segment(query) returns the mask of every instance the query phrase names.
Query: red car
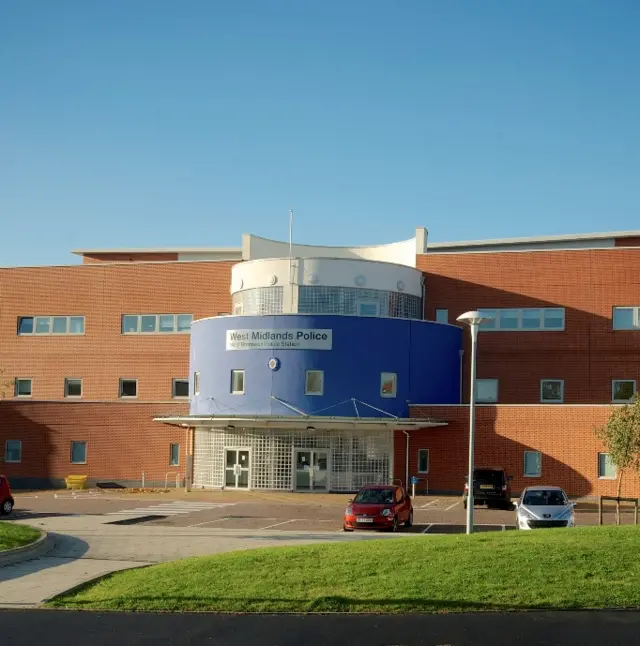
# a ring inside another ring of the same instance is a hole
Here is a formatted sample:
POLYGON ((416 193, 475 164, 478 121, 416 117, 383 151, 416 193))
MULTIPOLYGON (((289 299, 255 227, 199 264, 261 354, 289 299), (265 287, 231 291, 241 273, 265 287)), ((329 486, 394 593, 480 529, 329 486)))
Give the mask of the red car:
POLYGON ((402 487, 393 485, 364 486, 350 502, 344 513, 344 531, 352 531, 356 529, 384 529, 396 532, 402 523, 406 527, 411 527, 413 523, 413 510, 411 498, 402 487))
POLYGON ((0 475, 0 515, 6 515, 10 514, 14 506, 14 502, 8 480, 6 476, 0 475))

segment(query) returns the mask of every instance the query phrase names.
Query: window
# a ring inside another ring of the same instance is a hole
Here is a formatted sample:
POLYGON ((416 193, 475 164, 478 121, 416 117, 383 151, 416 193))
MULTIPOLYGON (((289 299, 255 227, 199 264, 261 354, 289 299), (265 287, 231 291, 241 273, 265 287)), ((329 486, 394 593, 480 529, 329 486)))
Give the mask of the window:
POLYGON ((170 466, 179 466, 180 443, 171 443, 170 446, 170 466))
POLYGON ((137 398, 137 379, 122 378, 124 379, 120 379, 120 394, 119 392, 121 398, 137 398))
POLYGON ((189 395, 189 384, 188 379, 173 379, 172 397, 177 398, 187 398, 189 395))
POLYGON ((375 317, 379 316, 379 302, 362 302, 358 302, 358 316, 363 316, 375 317))
POLYGON ((478 379, 476 382, 476 400, 480 403, 495 403, 498 399, 498 379, 478 379))
POLYGON ((307 370, 305 374, 305 395, 323 395, 324 379, 324 371, 318 370, 307 370))
POLYGON ((86 441, 71 441, 71 464, 86 464, 87 450, 86 441))
POLYGON ((193 379, 194 396, 195 395, 199 395, 200 393, 200 372, 194 372, 193 379))
POLYGON ((436 322, 441 323, 448 323, 449 319, 448 318, 448 309, 436 309, 435 312, 435 318, 436 322))
POLYGON ((30 397, 32 394, 32 378, 15 378, 15 397, 30 397))
POLYGON ((639 311, 640 307, 613 307, 613 330, 627 330, 640 329, 639 311))
POLYGON ((243 303, 241 302, 237 302, 239 303, 235 303, 233 307, 233 311, 234 315, 242 315, 243 313, 243 303))
POLYGON ((612 380, 612 401, 615 403, 626 403, 632 401, 636 392, 636 384, 635 380, 612 380))
POLYGON ((396 397, 397 391, 397 374, 389 372, 381 372, 381 389, 380 393, 382 397, 393 398, 391 397, 396 397))
POLYGON ((546 380, 541 380, 540 393, 540 399, 541 403, 562 403, 564 395, 564 380, 558 380, 548 379, 546 380))
POLYGON ((535 451, 524 451, 524 477, 541 477, 541 460, 542 456, 541 452, 535 451))
POLYGON ((82 397, 82 379, 76 378, 65 378, 65 397, 82 397))
POLYGON ((122 316, 122 334, 160 334, 189 333, 193 319, 193 314, 149 314, 139 315, 127 314, 122 316))
POLYGON ((5 444, 5 462, 10 463, 20 463, 22 455, 22 442, 19 440, 7 440, 5 444))
POLYGON ((615 479, 617 476, 617 471, 616 467, 611 460, 609 453, 598 453, 598 478, 607 479, 615 479))
POLYGON ((85 328, 85 316, 25 316, 18 319, 18 335, 69 335, 84 334, 85 328))
POLYGON ((428 473, 429 467, 429 449, 419 449, 418 454, 418 473, 428 473))
POLYGON ((480 325, 479 329, 483 331, 562 331, 565 327, 565 308, 521 308, 519 309, 481 309, 480 313, 488 319, 480 325))
POLYGON ((244 382, 245 372, 244 370, 231 370, 231 394, 244 394, 245 388, 244 382))

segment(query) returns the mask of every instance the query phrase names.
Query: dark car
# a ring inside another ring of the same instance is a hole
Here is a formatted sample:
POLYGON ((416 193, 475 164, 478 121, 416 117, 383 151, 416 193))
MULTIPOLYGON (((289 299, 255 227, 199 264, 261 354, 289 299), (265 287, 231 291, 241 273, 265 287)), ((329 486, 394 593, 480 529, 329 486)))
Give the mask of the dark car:
POLYGON ((10 514, 14 506, 14 502, 8 480, 4 475, 0 475, 0 515, 6 515, 10 514))
POLYGON ((413 523, 413 509, 410 496, 402 487, 394 485, 381 485, 377 486, 367 486, 360 490, 346 508, 344 516, 344 531, 352 531, 356 529, 383 529, 391 531, 397 531, 401 523, 410 528, 413 523))
MULTIPOLYGON (((498 507, 504 509, 512 509, 513 507, 511 500, 511 486, 510 482, 513 476, 508 476, 504 468, 498 468, 483 467, 474 469, 473 495, 474 501, 474 505, 479 504, 485 504, 489 507, 498 507)), ((464 507, 466 510, 469 489, 466 481, 464 486, 463 501, 464 507)))

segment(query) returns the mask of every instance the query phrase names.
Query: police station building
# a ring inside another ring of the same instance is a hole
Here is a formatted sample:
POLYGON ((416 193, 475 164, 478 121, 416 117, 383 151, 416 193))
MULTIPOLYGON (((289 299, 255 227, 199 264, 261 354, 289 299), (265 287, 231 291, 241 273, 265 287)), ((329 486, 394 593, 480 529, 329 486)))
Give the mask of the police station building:
POLYGON ((164 420, 193 427, 193 483, 195 487, 311 491, 354 491, 363 485, 386 483, 394 479, 394 432, 430 428, 435 432, 446 423, 442 420, 409 418, 410 403, 459 404, 461 384, 461 329, 452 325, 423 320, 425 291, 424 274, 415 268, 416 244, 424 244, 420 237, 395 245, 367 248, 294 247, 295 255, 288 256, 288 245, 251 237, 248 241, 253 259, 234 265, 231 278, 232 314, 196 320, 192 323, 190 356, 192 397, 188 416, 164 420))

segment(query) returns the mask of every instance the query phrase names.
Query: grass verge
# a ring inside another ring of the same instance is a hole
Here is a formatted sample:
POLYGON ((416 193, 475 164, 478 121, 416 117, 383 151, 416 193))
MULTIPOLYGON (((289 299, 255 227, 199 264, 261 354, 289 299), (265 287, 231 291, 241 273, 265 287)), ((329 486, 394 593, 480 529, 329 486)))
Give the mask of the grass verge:
POLYGON ((72 593, 55 598, 49 605, 57 607, 146 611, 293 612, 422 612, 535 609, 546 608, 566 609, 640 606, 640 528, 635 527, 585 528, 452 536, 435 536, 255 550, 182 560, 147 568, 116 573, 72 593))
POLYGON ((2 521, 0 524, 0 552, 24 546, 37 540, 40 535, 39 531, 31 527, 24 525, 19 525, 2 521))

